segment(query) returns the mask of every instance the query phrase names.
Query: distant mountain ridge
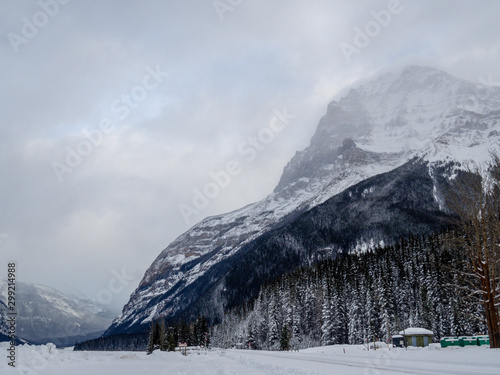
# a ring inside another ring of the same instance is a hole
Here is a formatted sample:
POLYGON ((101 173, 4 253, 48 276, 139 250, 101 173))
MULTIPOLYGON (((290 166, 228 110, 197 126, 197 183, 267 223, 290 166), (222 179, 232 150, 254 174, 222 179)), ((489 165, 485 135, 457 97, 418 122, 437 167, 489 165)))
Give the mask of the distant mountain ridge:
POLYGON ((449 178, 469 159, 483 165, 488 161, 490 152, 500 150, 500 88, 465 81, 433 68, 411 66, 399 71, 385 74, 350 91, 345 97, 329 104, 309 147, 297 153, 287 165, 275 190, 265 199, 230 213, 207 218, 173 241, 157 258, 149 268, 120 315, 107 331, 105 335, 143 330, 151 321, 160 317, 173 318, 182 314, 189 316, 202 312, 214 319, 220 317, 225 309, 255 295, 260 284, 270 278, 323 256, 334 256, 337 252, 359 250, 390 242, 411 233, 425 234, 442 226, 446 215, 442 194, 449 178))
MULTIPOLYGON (((16 336, 27 340, 31 342, 40 344, 50 342, 54 343, 59 346, 71 346, 76 342, 100 336, 113 319, 114 315, 99 306, 95 305, 91 301, 69 296, 53 288, 41 285, 24 283, 16 280, 16 306, 18 315, 16 317, 16 336)), ((0 315, 3 301, 6 301, 7 286, 6 280, 0 280, 0 315)), ((0 323, 0 334, 2 328, 0 323)))

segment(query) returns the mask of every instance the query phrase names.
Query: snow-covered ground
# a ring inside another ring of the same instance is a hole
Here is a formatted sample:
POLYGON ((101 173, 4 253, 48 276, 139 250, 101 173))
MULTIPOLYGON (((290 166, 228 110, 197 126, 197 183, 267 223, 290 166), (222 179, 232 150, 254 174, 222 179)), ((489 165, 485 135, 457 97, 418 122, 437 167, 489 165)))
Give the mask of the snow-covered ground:
POLYGON ((74 352, 70 349, 59 350, 50 345, 38 346, 22 346, 17 348, 17 369, 9 368, 5 354, 8 347, 6 343, 0 343, 1 354, 0 374, 49 375, 100 375, 162 374, 169 375, 278 375, 327 375, 406 374, 444 374, 465 375, 500 374, 500 350, 493 350, 485 347, 451 348, 442 349, 437 345, 426 348, 408 350, 402 349, 380 349, 376 351, 365 351, 362 346, 333 346, 309 349, 298 352, 279 352, 213 349, 207 353, 191 354, 186 357, 178 353, 156 352, 149 356, 141 352, 74 352))

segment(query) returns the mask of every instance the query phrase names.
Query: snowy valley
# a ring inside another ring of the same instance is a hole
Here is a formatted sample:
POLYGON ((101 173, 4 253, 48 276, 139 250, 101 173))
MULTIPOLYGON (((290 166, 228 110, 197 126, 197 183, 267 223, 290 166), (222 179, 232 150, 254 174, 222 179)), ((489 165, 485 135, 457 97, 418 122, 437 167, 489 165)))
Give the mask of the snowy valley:
MULTIPOLYGON (((0 370, 2 374, 76 375, 105 375, 112 374, 129 375, 150 372, 157 374, 180 375, 329 375, 401 374, 438 375, 496 375, 500 366, 500 358, 495 350, 479 347, 453 350, 440 348, 434 345, 424 349, 407 350, 403 349, 383 349, 367 351, 365 347, 359 345, 331 346, 309 349, 298 352, 275 352, 213 349, 207 352, 192 353, 187 356, 171 352, 156 352, 148 357, 144 352, 74 352, 70 350, 60 350, 49 344, 36 347, 20 346, 18 350, 22 365, 17 369, 8 368, 4 361, 0 362, 0 370)), ((5 353, 6 343, 0 343, 0 350, 5 353)))

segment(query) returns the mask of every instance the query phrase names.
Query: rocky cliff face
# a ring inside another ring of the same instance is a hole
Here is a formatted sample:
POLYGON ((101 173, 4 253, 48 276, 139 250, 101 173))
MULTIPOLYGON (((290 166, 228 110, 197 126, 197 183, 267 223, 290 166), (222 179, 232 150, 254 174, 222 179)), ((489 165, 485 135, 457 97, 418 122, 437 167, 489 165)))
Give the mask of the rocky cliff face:
POLYGON ((107 334, 136 331, 160 316, 173 317, 181 313, 192 314, 201 311, 215 319, 224 309, 248 297, 265 280, 325 254, 333 255, 337 252, 365 249, 382 241, 389 242, 402 235, 427 232, 440 227, 444 208, 440 191, 456 168, 469 160, 485 164, 491 151, 500 149, 500 89, 460 80, 436 69, 421 67, 409 67, 404 70, 387 74, 351 90, 345 97, 328 105, 327 113, 321 120, 308 148, 297 153, 286 166, 277 188, 265 199, 227 214, 207 218, 179 237, 162 252, 149 268, 120 315, 108 330, 107 334))

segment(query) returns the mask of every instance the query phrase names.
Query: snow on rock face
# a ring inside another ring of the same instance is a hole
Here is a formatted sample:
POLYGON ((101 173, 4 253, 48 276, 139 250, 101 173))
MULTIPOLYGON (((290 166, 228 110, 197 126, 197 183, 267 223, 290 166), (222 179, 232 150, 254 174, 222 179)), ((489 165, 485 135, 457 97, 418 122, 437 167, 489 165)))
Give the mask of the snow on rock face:
MULTIPOLYGON (((463 163, 470 159, 482 163, 488 161, 490 151, 500 149, 500 88, 486 86, 461 80, 436 69, 411 66, 402 71, 387 74, 350 91, 345 97, 328 105, 327 113, 321 120, 308 148, 297 153, 287 165, 275 190, 263 200, 226 214, 207 218, 173 241, 157 258, 149 268, 120 315, 113 323, 108 333, 123 332, 135 325, 145 324, 161 315, 172 316, 181 309, 180 298, 186 290, 216 265, 238 253, 242 247, 268 231, 289 215, 296 215, 320 204, 353 185, 376 175, 390 171, 416 156, 430 163, 429 173, 446 162, 463 163)), ((435 199, 439 201, 439 194, 435 191, 435 199)), ((211 281, 216 283, 215 276, 211 277, 211 281)))
POLYGON ((488 156, 488 150, 498 148, 500 129, 500 88, 465 81, 455 78, 444 72, 430 68, 412 66, 405 69, 400 73, 390 73, 351 91, 339 101, 330 103, 326 114, 321 120, 309 148, 298 153, 286 167, 277 189, 283 188, 298 177, 308 177, 336 158, 340 149, 352 148, 354 144, 362 150, 378 153, 398 154, 408 159, 417 154, 431 161, 449 159, 462 162, 469 159, 485 161, 488 156), (350 139, 348 143, 341 144, 346 138, 350 139))

